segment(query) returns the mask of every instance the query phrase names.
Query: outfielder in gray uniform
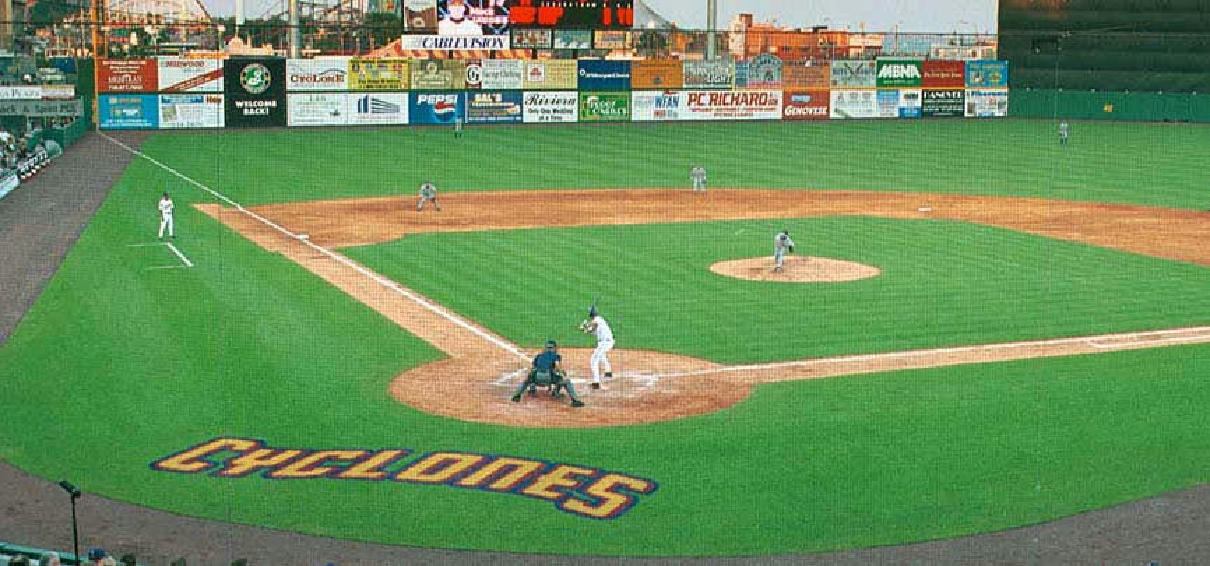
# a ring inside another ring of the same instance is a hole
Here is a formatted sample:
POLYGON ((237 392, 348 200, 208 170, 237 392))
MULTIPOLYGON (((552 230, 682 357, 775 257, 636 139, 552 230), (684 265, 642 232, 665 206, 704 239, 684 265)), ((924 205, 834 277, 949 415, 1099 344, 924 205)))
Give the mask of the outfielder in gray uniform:
POLYGON ((778 273, 782 272, 783 268, 784 255, 788 252, 793 253, 795 245, 787 229, 774 236, 774 253, 775 265, 773 272, 778 273))
POLYGON ((707 174, 704 166, 696 165, 691 167, 690 176, 693 186, 693 191, 705 193, 707 186, 707 174))

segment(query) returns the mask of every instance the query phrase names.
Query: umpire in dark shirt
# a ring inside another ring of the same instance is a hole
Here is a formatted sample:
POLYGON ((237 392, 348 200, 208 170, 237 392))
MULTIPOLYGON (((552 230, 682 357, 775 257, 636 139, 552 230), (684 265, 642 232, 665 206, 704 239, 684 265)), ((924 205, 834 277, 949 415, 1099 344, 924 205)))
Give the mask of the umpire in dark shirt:
POLYGON ((557 351, 557 345, 555 341, 549 339, 545 344, 544 350, 533 359, 532 368, 524 382, 518 388, 511 399, 514 402, 519 402, 523 393, 529 388, 536 385, 544 385, 548 384, 539 380, 539 373, 549 377, 549 383, 552 387, 552 394, 557 394, 559 388, 565 388, 571 400, 571 407, 581 407, 585 404, 579 399, 570 380, 566 378, 565 373, 558 367, 562 357, 557 351))

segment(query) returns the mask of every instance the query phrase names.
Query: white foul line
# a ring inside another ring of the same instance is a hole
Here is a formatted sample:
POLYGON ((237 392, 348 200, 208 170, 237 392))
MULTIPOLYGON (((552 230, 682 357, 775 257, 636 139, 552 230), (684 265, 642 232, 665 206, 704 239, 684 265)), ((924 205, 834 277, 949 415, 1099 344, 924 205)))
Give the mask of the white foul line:
POLYGON ((1021 348, 1056 346, 1071 344, 1083 344, 1096 349, 1125 349, 1141 345, 1203 341, 1210 341, 1210 327, 1190 327, 1172 329, 1116 334, 980 345, 846 356, 757 364, 726 366, 701 370, 663 374, 658 377, 665 378, 692 377, 731 372, 771 370, 827 364, 836 364, 964 353, 978 351, 1001 350, 1021 348), (1128 342, 1105 343, 1116 339, 1136 339, 1128 342), (1162 337, 1173 334, 1195 334, 1190 336, 1162 337), (1136 340, 1153 336, 1160 337, 1153 340, 1136 340))
POLYGON ((188 258, 175 247, 175 245, 169 242, 166 242, 165 245, 184 263, 186 267, 193 267, 194 265, 188 258))
POLYGON ((377 274, 342 255, 328 250, 250 210, 220 193, 188 177, 172 168, 104 133, 97 131, 99 135, 131 153, 148 161, 192 185, 208 193, 212 196, 280 233, 294 239, 327 257, 349 268, 412 301, 424 308, 523 360, 529 361, 529 357, 516 346, 488 333, 420 296, 405 289, 397 283, 377 274))

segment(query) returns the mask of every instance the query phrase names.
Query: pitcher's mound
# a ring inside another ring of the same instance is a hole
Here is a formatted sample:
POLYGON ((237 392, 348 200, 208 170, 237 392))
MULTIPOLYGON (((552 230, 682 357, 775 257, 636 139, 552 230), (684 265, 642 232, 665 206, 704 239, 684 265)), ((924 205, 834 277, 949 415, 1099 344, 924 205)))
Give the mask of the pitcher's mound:
POLYGON ((880 274, 881 270, 873 266, 847 261, 817 257, 789 256, 784 259, 783 271, 777 273, 773 272, 774 261, 772 257, 752 258, 719 262, 709 266, 712 272, 725 276, 748 280, 804 283, 811 282, 837 282, 852 281, 874 277, 880 274))

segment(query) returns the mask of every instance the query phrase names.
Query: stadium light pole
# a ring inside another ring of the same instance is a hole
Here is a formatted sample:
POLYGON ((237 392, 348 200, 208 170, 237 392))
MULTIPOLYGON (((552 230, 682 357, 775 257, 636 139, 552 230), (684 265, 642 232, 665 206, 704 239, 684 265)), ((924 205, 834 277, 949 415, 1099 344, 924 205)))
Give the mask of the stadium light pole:
POLYGON ((82 496, 81 490, 66 480, 62 480, 57 484, 68 493, 70 497, 72 524, 73 551, 76 562, 79 563, 80 559, 78 533, 78 526, 76 510, 76 500, 82 496))
POLYGON ((707 0, 707 41, 706 60, 713 60, 717 58, 716 47, 717 13, 718 6, 717 0, 707 0))

